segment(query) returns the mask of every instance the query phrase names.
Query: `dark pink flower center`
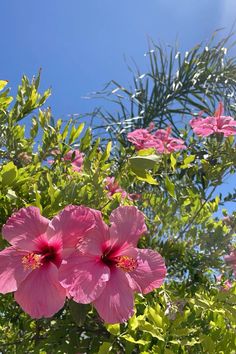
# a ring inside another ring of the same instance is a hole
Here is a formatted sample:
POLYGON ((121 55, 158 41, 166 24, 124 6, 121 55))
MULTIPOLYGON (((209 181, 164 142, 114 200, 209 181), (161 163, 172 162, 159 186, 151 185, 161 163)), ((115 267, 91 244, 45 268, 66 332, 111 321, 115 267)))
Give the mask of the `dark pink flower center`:
POLYGON ((137 265, 137 260, 132 257, 128 256, 114 256, 114 252, 109 252, 108 254, 104 253, 101 258, 102 262, 106 264, 108 267, 112 267, 115 266, 121 269, 126 272, 130 272, 136 269, 138 264, 137 265))
POLYGON ((22 263, 24 268, 33 270, 38 268, 45 264, 46 264, 50 262, 54 263, 59 269, 60 263, 61 265, 62 258, 61 254, 62 246, 60 241, 55 241, 50 244, 49 242, 44 240, 40 240, 39 242, 37 251, 31 252, 26 255, 22 257, 22 263))

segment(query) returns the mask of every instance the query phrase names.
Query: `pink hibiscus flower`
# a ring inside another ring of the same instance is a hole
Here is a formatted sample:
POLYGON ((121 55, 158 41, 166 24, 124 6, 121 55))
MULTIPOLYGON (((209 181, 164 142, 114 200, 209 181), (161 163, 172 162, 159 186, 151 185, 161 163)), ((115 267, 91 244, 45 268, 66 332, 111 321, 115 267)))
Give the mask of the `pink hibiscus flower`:
POLYGON ((71 150, 65 154, 64 159, 66 161, 71 161, 72 169, 77 172, 80 172, 82 168, 83 164, 83 153, 82 153, 78 150, 71 150))
POLYGON ((105 181, 106 181, 106 185, 105 188, 108 192, 108 196, 111 197, 116 193, 121 193, 122 198, 126 198, 127 197, 127 193, 120 187, 117 181, 115 181, 115 177, 107 177, 105 181))
POLYGON ((74 206, 68 206, 57 216, 50 220, 40 215, 39 209, 35 207, 31 207, 23 208, 11 216, 3 227, 2 231, 4 238, 12 245, 0 252, 0 292, 4 294, 11 292, 15 292, 14 297, 23 310, 33 318, 50 317, 57 312, 63 307, 66 296, 66 291, 58 281, 58 270, 61 264, 64 250, 75 246, 79 240, 95 223, 94 215, 89 208, 74 206))
POLYGON ((186 145, 185 147, 184 142, 182 139, 178 139, 171 136, 171 129, 169 126, 166 130, 162 129, 157 130, 154 134, 154 138, 157 143, 156 147, 155 148, 158 153, 164 153, 166 154, 181 150, 186 149, 186 145))
POLYGON ((146 149, 150 148, 155 147, 156 144, 154 140, 152 135, 149 133, 147 129, 137 129, 132 132, 128 133, 127 137, 130 142, 135 146, 136 150, 146 149))
POLYGON ((236 134, 236 122, 232 117, 228 116, 223 116, 223 106, 222 102, 219 102, 219 104, 214 116, 213 117, 209 116, 205 118, 201 118, 201 113, 198 118, 193 118, 189 123, 195 133, 200 136, 205 137, 206 137, 213 134, 222 134, 227 137, 227 136, 234 135, 236 134))
POLYGON ((115 177, 107 177, 105 181, 106 181, 106 185, 105 188, 108 192, 108 196, 111 197, 116 193, 121 193, 121 198, 123 199, 128 198, 128 199, 133 201, 138 200, 141 196, 140 194, 136 193, 132 193, 130 194, 120 187, 117 181, 115 181, 115 177))
POLYGON ((234 272, 235 277, 236 275, 236 250, 234 250, 228 255, 224 256, 224 260, 231 265, 232 268, 234 272))
MULTIPOLYGON (((63 158, 62 156, 62 161, 71 161, 71 165, 73 170, 77 172, 79 172, 82 170, 83 164, 83 160, 84 154, 82 153, 78 150, 71 150, 65 154, 63 158)), ((55 156, 60 154, 59 150, 55 149, 50 153, 55 156)), ((48 163, 51 164, 55 161, 53 160, 48 160, 48 163)))
POLYGON ((107 323, 120 323, 125 321, 133 315, 134 300, 133 295, 134 291, 146 294, 162 285, 166 274, 166 268, 163 260, 158 252, 148 249, 138 249, 137 244, 138 240, 147 230, 144 219, 144 215, 135 207, 131 206, 118 207, 113 211, 110 217, 111 226, 109 228, 103 221, 100 212, 94 210, 96 217, 96 227, 89 231, 78 246, 76 251, 67 258, 62 264, 59 271, 59 278, 62 284, 67 290, 69 294, 76 302, 85 303, 93 303, 99 314, 107 323))
POLYGON ((137 150, 145 149, 150 148, 154 148, 157 153, 162 153, 166 154, 181 150, 186 149, 186 147, 183 140, 171 137, 171 129, 169 126, 166 130, 162 129, 157 130, 156 132, 151 134, 150 131, 154 129, 154 124, 149 127, 149 131, 145 129, 138 129, 128 134, 128 140, 134 144, 137 150))

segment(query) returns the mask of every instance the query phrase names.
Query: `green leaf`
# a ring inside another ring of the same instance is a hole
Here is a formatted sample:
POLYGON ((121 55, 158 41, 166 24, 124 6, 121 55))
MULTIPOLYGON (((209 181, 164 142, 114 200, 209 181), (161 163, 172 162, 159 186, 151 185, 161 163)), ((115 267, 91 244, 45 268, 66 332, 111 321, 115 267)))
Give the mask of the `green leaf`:
POLYGON ((148 315, 148 319, 150 317, 155 323, 158 326, 156 327, 162 328, 163 326, 163 321, 161 316, 151 307, 149 307, 148 315))
POLYGON ((160 161, 160 157, 156 155, 150 155, 148 156, 136 156, 129 159, 130 165, 131 163, 131 168, 137 169, 140 170, 153 169, 156 164, 160 161))
MULTIPOLYGON (((135 315, 131 317, 129 321, 129 326, 132 331, 136 330, 136 328, 138 328, 140 320, 139 322, 137 318, 135 315)), ((141 317, 144 319, 144 316, 141 317)))
POLYGON ((92 136, 91 128, 88 128, 85 133, 85 134, 81 140, 80 146, 80 150, 83 151, 87 149, 91 146, 92 136))
POLYGON ((112 348, 112 343, 108 342, 104 342, 99 348, 98 354, 107 354, 112 348))
POLYGON ((197 331, 197 329, 191 328, 182 328, 180 329, 175 329, 174 335, 175 334, 177 336, 187 336, 188 334, 193 333, 197 331))
POLYGON ((169 194, 174 198, 175 198, 175 187, 173 182, 171 182, 169 178, 167 177, 169 176, 166 176, 165 181, 165 185, 169 194))
POLYGON ((149 343, 149 341, 144 340, 140 339, 138 340, 134 339, 131 335, 127 334, 126 335, 122 335, 121 338, 123 338, 128 341, 132 343, 143 345, 145 345, 149 343))
POLYGON ((160 332, 158 328, 152 325, 151 323, 146 322, 142 324, 140 324, 139 329, 140 330, 144 332, 146 332, 150 334, 151 334, 152 337, 159 339, 159 340, 164 342, 165 340, 163 336, 160 332))
MULTIPOLYGON (((68 122, 64 128, 61 134, 62 140, 65 140, 68 134, 70 122, 68 122)), ((44 121, 40 124, 43 126, 45 124, 44 121)))
POLYGON ((110 154, 112 147, 112 143, 113 142, 109 141, 104 152, 103 153, 101 158, 100 161, 103 162, 107 161, 110 156, 110 154))
POLYGON ((78 138, 82 131, 83 131, 84 127, 85 124, 83 123, 81 123, 78 127, 77 129, 75 126, 72 127, 69 139, 69 144, 71 144, 78 138))
POLYGON ((174 171, 175 169, 175 168, 177 161, 174 155, 172 154, 170 154, 171 167, 174 171))
POLYGON ((151 175, 151 174, 144 170, 137 169, 133 167, 131 169, 132 171, 136 176, 139 180, 146 182, 152 185, 157 185, 158 183, 151 175))
POLYGON ((48 172, 46 176, 49 186, 48 189, 48 194, 51 200, 52 205, 53 204, 56 198, 60 194, 61 190, 56 186, 53 184, 51 175, 48 172))
POLYGON ((0 91, 2 91, 8 83, 8 81, 6 80, 0 80, 0 91))
POLYGON ((110 324, 106 325, 106 329, 109 330, 107 331, 114 335, 116 335, 116 336, 120 334, 120 324, 110 324))
POLYGON ((195 159, 195 155, 191 155, 187 156, 184 160, 184 164, 187 165, 194 161, 195 159))
POLYGON ((195 160, 195 155, 191 155, 187 156, 184 160, 184 164, 182 165, 181 166, 182 169, 188 168, 191 163, 195 160))
POLYGON ((137 155, 140 156, 149 156, 155 154, 155 149, 153 148, 148 148, 150 149, 146 149, 137 151, 137 155))
POLYGON ((1 171, 2 182, 2 186, 4 187, 6 186, 10 186, 12 185, 14 181, 17 176, 17 168, 14 164, 13 162, 9 162, 8 164, 4 165, 1 171))
POLYGON ((74 321, 78 326, 82 326, 86 319, 86 316, 90 308, 90 306, 86 304, 80 304, 75 302, 71 300, 70 302, 69 300, 69 306, 71 315, 74 321))
POLYGON ((151 176, 151 175, 147 170, 153 169, 159 160, 159 157, 155 155, 151 155, 147 156, 138 156, 130 158, 129 160, 132 172, 136 175, 139 180, 144 181, 150 184, 155 185, 159 183, 151 176))
MULTIPOLYGON (((88 155, 88 160, 91 161, 95 158, 97 158, 98 153, 98 149, 100 144, 101 139, 99 138, 97 138, 91 150, 88 155)), ((86 162, 83 163, 86 164, 86 162)))
POLYGON ((202 333, 199 337, 203 346, 207 353, 208 352, 212 352, 215 348, 215 344, 213 340, 208 336, 203 334, 202 333))
POLYGON ((39 129, 38 124, 38 120, 37 122, 36 118, 33 117, 32 120, 32 125, 30 131, 30 135, 33 140, 36 136, 38 132, 38 127, 39 129))

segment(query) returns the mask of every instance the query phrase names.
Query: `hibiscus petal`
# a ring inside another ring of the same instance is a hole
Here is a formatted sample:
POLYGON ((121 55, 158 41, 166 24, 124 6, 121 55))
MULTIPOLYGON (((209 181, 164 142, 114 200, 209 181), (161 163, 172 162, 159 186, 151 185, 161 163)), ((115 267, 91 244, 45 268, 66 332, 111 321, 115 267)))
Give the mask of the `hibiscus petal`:
POLYGON ((64 248, 68 248, 75 247, 81 238, 83 238, 87 231, 94 227, 95 222, 93 212, 92 214, 91 209, 83 206, 69 205, 65 209, 52 219, 49 225, 48 234, 48 238, 57 238, 62 239, 64 248))
POLYGON ((134 311, 133 309, 134 305, 133 296, 133 292, 128 283, 126 276, 124 272, 116 268, 112 268, 110 280, 106 284, 106 286, 99 298, 95 300, 93 304, 101 317, 105 322, 110 323, 121 323, 126 321, 132 316, 134 311))
POLYGON ((68 288, 68 292, 71 297, 73 297, 74 301, 82 303, 89 303, 95 300, 102 292, 106 285, 106 283, 109 279, 110 275, 110 269, 97 258, 96 257, 86 256, 80 254, 76 251, 65 261, 64 261, 59 270, 59 279, 63 287, 68 288))
POLYGON ((22 263, 22 258, 27 252, 17 251, 14 247, 9 247, 0 252, 0 292, 4 294, 9 292, 16 291, 19 285, 27 276, 32 270, 25 270, 22 263))
POLYGON ((138 150, 148 147, 146 146, 147 142, 153 141, 152 136, 148 131, 147 129, 137 129, 132 132, 128 133, 127 138, 130 142, 134 144, 136 149, 138 150))
POLYGON ((90 209, 93 214, 95 221, 94 227, 89 230, 86 234, 86 237, 82 238, 81 239, 77 245, 77 249, 82 253, 88 255, 94 255, 101 256, 103 252, 105 243, 109 240, 110 236, 109 232, 109 228, 104 222, 100 211, 92 209, 90 209))
POLYGON ((204 120, 203 118, 199 117, 198 118, 194 118, 189 121, 189 125, 193 128, 194 128, 202 124, 204 120))
POLYGON ((206 137, 216 132, 217 128, 217 119, 214 117, 208 117, 206 118, 196 118, 192 119, 189 123, 190 125, 193 129, 194 133, 200 136, 204 137, 204 136, 206 137))
POLYGON ((138 249, 138 255, 137 259, 138 263, 138 267, 133 271, 126 274, 130 281, 130 285, 135 291, 141 292, 145 294, 151 292, 152 290, 161 286, 163 282, 166 275, 166 269, 164 261, 160 254, 155 251, 148 249, 138 249))
POLYGON ((45 233, 49 224, 49 220, 42 216, 39 209, 35 207, 29 207, 21 209, 17 212, 12 215, 7 221, 2 230, 3 237, 12 245, 21 249, 30 250, 35 250, 36 245, 35 241, 38 237, 42 237, 45 233))
POLYGON ((219 133, 224 133, 222 134, 226 137, 233 135, 236 135, 236 129, 234 129, 234 127, 224 127, 218 130, 219 133))
POLYGON ((235 119, 229 116, 222 116, 221 118, 223 121, 223 125, 227 125, 228 127, 228 125, 234 127, 236 126, 236 120, 233 120, 235 119))
POLYGON ((218 119, 218 132, 224 134, 224 136, 236 135, 236 121, 231 117, 230 117, 223 116, 218 119))
POLYGON ((215 112, 214 116, 218 118, 220 118, 220 116, 222 116, 224 112, 224 107, 222 102, 220 101, 215 112))
POLYGON ((66 295, 66 291, 60 284, 58 280, 58 270, 56 266, 52 263, 48 263, 40 268, 36 269, 30 273, 27 277, 21 284, 18 289, 15 293, 15 299, 25 312, 29 314, 32 318, 51 317, 60 310, 63 306, 65 301, 66 295))
POLYGON ((132 244, 132 245, 136 246, 139 238, 147 231, 147 227, 146 227, 143 213, 139 211, 136 207, 132 206, 121 206, 116 209, 111 213, 110 220, 112 224, 110 228, 110 235, 112 244, 124 245, 124 243, 132 244))
POLYGON ((215 130, 213 128, 209 128, 205 126, 201 127, 197 127, 193 129, 194 133, 200 136, 205 137, 209 136, 210 135, 215 133, 215 130))

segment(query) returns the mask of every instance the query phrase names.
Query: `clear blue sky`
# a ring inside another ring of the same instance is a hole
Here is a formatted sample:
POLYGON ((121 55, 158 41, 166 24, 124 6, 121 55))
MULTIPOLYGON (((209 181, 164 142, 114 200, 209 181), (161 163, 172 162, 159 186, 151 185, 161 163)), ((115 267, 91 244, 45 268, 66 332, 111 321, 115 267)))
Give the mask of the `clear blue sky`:
POLYGON ((236 18, 236 7, 235 0, 123 0, 116 1, 111 0, 8 0, 0 2, 1 33, 0 50, 0 78, 9 80, 10 87, 15 88, 23 74, 31 76, 42 66, 42 84, 44 88, 51 86, 53 90, 53 96, 49 101, 55 116, 65 116, 71 113, 81 113, 91 110, 92 102, 80 98, 92 91, 102 88, 104 84, 111 79, 115 79, 120 82, 127 83, 131 78, 124 62, 124 55, 134 58, 141 68, 145 69, 145 58, 143 54, 147 49, 147 43, 149 35, 155 41, 160 41, 164 44, 174 44, 177 38, 181 48, 187 49, 211 35, 214 30, 220 27, 230 28, 236 18))
POLYGON ((48 102, 52 109, 54 116, 66 118, 67 114, 91 112, 96 103, 80 98, 90 92, 102 88, 105 83, 113 79, 126 85, 131 79, 124 60, 124 54, 128 58, 133 57, 144 72, 146 65, 144 53, 147 49, 148 38, 150 37, 155 41, 160 41, 164 44, 173 44, 178 40, 180 47, 185 51, 201 41, 210 37, 214 30, 224 27, 228 32, 236 19, 236 0, 95 0, 42 0, 38 1, 30 0, 2 0, 0 4, 1 31, 0 52, 0 78, 9 80, 9 85, 14 89, 19 82, 22 75, 33 76, 42 67, 42 88, 52 87, 53 95, 48 102))

